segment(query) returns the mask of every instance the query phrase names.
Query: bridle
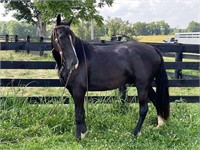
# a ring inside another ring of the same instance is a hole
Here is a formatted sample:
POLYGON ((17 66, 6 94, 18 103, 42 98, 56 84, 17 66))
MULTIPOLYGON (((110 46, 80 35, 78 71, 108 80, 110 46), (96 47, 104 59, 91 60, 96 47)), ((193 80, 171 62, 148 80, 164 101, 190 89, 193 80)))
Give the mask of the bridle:
MULTIPOLYGON (((60 53, 61 59, 61 63, 62 65, 62 60, 64 60, 62 49, 59 43, 59 42, 56 31, 58 31, 56 30, 63 27, 65 28, 69 28, 69 26, 65 25, 58 25, 54 27, 53 32, 53 40, 56 40, 53 42, 55 42, 58 48, 59 53, 60 53)), ((87 92, 87 103, 88 101, 88 76, 87 63, 87 59, 86 54, 83 43, 81 40, 81 44, 83 52, 85 64, 86 79, 87 81, 86 80, 87 92)), ((69 81, 69 80, 73 71, 74 69, 75 71, 75 66, 73 66, 69 73, 68 72, 67 79, 65 85, 66 88, 68 83, 69 81)), ((60 97, 63 97, 64 91, 63 89, 62 96, 60 97)), ((86 107, 88 108, 88 106, 86 107)), ((86 110, 88 111, 88 109, 86 110)), ((88 114, 88 112, 86 113, 88 114)))
POLYGON ((58 39, 57 33, 57 29, 64 27, 65 28, 70 28, 68 26, 64 25, 57 25, 59 26, 55 26, 53 30, 53 40, 56 40, 54 42, 56 43, 58 50, 59 53, 61 57, 61 65, 62 63, 63 58, 64 60, 63 53, 63 52, 58 39))

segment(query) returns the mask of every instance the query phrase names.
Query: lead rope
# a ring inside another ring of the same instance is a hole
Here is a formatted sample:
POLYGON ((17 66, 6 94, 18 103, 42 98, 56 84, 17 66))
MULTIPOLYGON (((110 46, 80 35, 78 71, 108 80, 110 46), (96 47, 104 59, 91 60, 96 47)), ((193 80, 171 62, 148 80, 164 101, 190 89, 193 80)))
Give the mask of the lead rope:
MULTIPOLYGON (((59 101, 63 100, 64 99, 63 96, 65 91, 65 87, 66 87, 68 83, 72 72, 74 68, 72 68, 68 74, 64 89, 63 90, 61 95, 59 99, 59 101)), ((47 115, 48 116, 52 115, 53 113, 59 105, 57 102, 56 105, 52 108, 50 110, 47 115)), ((42 121, 40 124, 36 129, 37 131, 40 127, 41 129, 41 126, 46 124, 48 120, 46 117, 44 121, 43 119, 43 123, 42 121)))
POLYGON ((88 111, 89 113, 88 105, 89 101, 88 94, 88 74, 87 63, 85 50, 83 44, 82 40, 81 43, 83 51, 85 64, 85 70, 86 74, 85 72, 86 78, 86 89, 87 87, 86 91, 87 89, 86 96, 86 112, 87 120, 89 120, 88 117, 89 119, 89 115, 88 111))
MULTIPOLYGON (((60 97, 59 100, 60 101, 64 99, 64 95, 63 97, 65 90, 65 89, 67 86, 72 73, 72 71, 76 68, 73 67, 70 71, 67 76, 67 79, 64 87, 60 97)), ((58 40, 57 36, 55 32, 55 29, 53 35, 54 37, 55 35, 55 41, 58 47, 59 51, 59 53, 63 51, 60 50, 62 50, 58 42, 58 40)), ((47 115, 48 116, 50 116, 56 109, 59 105, 58 106, 58 102, 52 109, 51 108, 47 115)), ((45 119, 44 121, 40 123, 40 124, 36 129, 37 131, 40 127, 41 128, 42 125, 46 124, 48 119, 45 119)), ((63 58, 61 54, 61 56, 61 62, 62 64, 62 60, 63 58)), ((86 58, 85 55, 84 57, 86 58)), ((88 88, 88 83, 87 86, 88 88)), ((86 60, 85 61, 86 63, 86 60)))
MULTIPOLYGON (((64 95, 63 97, 65 90, 66 86, 67 87, 69 80, 71 76, 71 74, 74 69, 74 66, 70 71, 67 76, 67 79, 64 87, 62 91, 61 95, 59 99, 59 101, 64 100, 64 95)), ((62 63, 63 58, 62 51, 62 50, 59 44, 58 37, 57 39, 57 34, 55 33, 56 29, 56 27, 53 34, 54 38, 55 36, 55 41, 57 46, 59 50, 59 52, 61 56, 61 65, 62 63)), ((50 110, 48 114, 49 115, 50 115, 55 111, 58 106, 58 104, 54 107, 52 107, 54 108, 50 110)))

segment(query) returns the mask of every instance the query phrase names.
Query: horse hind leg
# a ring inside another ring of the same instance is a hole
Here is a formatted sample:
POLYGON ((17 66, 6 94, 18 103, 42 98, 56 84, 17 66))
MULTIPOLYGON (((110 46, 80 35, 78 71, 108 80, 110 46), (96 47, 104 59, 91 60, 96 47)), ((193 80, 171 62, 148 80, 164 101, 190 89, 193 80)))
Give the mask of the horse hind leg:
POLYGON ((126 100, 126 95, 127 87, 128 86, 124 85, 120 87, 119 88, 119 96, 122 103, 123 104, 124 104, 126 100))
POLYGON ((152 87, 149 88, 148 97, 151 102, 152 102, 156 109, 158 117, 158 123, 157 127, 159 127, 163 125, 165 121, 166 120, 162 118, 160 114, 159 116, 159 112, 160 112, 158 104, 156 100, 156 93, 152 87))
POLYGON ((147 98, 148 90, 147 86, 143 85, 138 85, 140 86, 137 86, 138 93, 139 105, 139 118, 136 126, 133 132, 133 135, 136 136, 137 136, 137 135, 140 131, 143 123, 145 119, 146 115, 148 111, 148 105, 147 98))

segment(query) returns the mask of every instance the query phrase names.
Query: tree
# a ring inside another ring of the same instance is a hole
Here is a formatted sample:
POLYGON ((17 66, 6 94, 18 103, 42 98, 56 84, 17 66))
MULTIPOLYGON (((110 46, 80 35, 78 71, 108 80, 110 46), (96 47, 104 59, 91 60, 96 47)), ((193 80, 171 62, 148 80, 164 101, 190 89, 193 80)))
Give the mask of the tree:
POLYGON ((31 24, 36 25, 37 29, 37 33, 35 33, 39 36, 45 36, 46 28, 46 22, 42 21, 41 14, 41 12, 35 7, 34 3, 30 0, 25 0, 27 1, 21 0, 16 1, 10 0, 1 0, 4 4, 6 12, 5 15, 9 13, 11 11, 15 10, 15 14, 14 12, 13 17, 20 21, 24 21, 31 24))
POLYGON ((112 35, 121 34, 125 34, 131 36, 133 35, 131 24, 127 21, 124 21, 120 18, 113 18, 115 19, 108 18, 108 21, 107 19, 105 24, 104 31, 105 32, 107 32, 107 35, 111 37, 112 35))
POLYGON ((36 31, 36 27, 30 24, 22 22, 14 21, 7 21, 9 22, 0 21, 0 34, 3 35, 7 34, 11 35, 26 36, 28 35, 35 36, 36 31))
POLYGON ((189 32, 200 32, 200 23, 192 21, 191 21, 188 26, 186 30, 189 32))
POLYGON ((3 35, 7 34, 7 25, 5 21, 1 21, 0 24, 0 34, 3 35))
POLYGON ((153 22, 148 23, 147 25, 148 35, 165 35, 169 34, 170 31, 170 27, 167 23, 162 20, 161 21, 153 22))
POLYGON ((43 0, 35 2, 35 5, 37 8, 42 14, 42 18, 47 22, 52 20, 53 17, 54 19, 56 15, 60 13, 61 15, 65 17, 63 18, 67 20, 73 16, 75 17, 75 22, 80 21, 78 20, 89 21, 93 19, 98 23, 96 24, 102 25, 103 23, 103 17, 99 15, 99 14, 96 8, 99 7, 101 8, 105 6, 106 5, 111 6, 114 0, 101 0, 98 2, 95 1, 97 0, 80 0, 62 1, 43 0))
POLYGON ((144 22, 137 22, 135 23, 134 23, 132 27, 136 36, 141 35, 148 35, 148 33, 147 24, 144 22))
POLYGON ((81 19, 82 20, 89 21, 93 19, 97 22, 98 26, 103 24, 103 20, 102 16, 99 15, 97 9, 95 8, 99 7, 101 8, 106 5, 111 6, 114 0, 101 0, 97 2, 95 1, 97 0, 73 0, 67 1, 59 0, 61 1, 43 0, 34 0, 36 1, 26 0, 27 1, 21 0, 16 1, 10 0, 0 0, 5 4, 6 12, 7 13, 13 10, 16 10, 16 13, 14 13, 14 17, 18 20, 23 20, 27 22, 37 26, 38 35, 41 36, 45 35, 46 28, 46 24, 52 21, 52 18, 55 18, 58 13, 62 14, 66 20, 73 16, 75 17, 75 22, 77 22, 81 19))
POLYGON ((116 34, 120 34, 119 31, 120 33, 120 29, 123 23, 123 22, 121 18, 113 18, 115 19, 108 18, 108 20, 106 22, 106 26, 108 29, 108 34, 111 38, 111 36, 116 34))

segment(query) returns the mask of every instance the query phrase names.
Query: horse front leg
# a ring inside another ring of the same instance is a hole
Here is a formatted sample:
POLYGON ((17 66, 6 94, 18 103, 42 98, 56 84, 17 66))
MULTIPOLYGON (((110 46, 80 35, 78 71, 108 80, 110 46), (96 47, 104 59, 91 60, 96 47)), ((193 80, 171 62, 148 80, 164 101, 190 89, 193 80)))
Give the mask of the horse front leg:
POLYGON ((84 104, 84 100, 85 92, 81 90, 75 89, 74 88, 73 92, 69 92, 73 94, 72 95, 75 105, 75 114, 76 130, 76 136, 77 140, 80 140, 84 138, 87 132, 87 128, 85 120, 85 115, 84 104))

